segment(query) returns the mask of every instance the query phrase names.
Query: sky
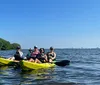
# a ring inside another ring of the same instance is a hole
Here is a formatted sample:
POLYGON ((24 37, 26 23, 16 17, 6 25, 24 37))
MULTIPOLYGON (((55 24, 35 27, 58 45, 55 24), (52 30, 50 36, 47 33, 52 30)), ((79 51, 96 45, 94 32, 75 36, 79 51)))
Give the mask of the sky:
POLYGON ((1 0, 0 3, 0 37, 13 43, 15 42, 21 44, 22 48, 33 48, 35 44, 36 45, 39 47, 50 48, 48 47, 53 46, 55 48, 82 48, 80 47, 87 48, 91 48, 100 47, 100 0, 1 0))

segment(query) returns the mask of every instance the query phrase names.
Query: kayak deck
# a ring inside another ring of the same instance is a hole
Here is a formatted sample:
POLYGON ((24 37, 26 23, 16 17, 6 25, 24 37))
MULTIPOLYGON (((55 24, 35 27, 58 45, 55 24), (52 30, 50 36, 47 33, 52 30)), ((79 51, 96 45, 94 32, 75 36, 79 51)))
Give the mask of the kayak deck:
POLYGON ((21 69, 22 68, 24 70, 26 69, 24 68, 33 69, 42 69, 43 68, 44 69, 52 67, 56 66, 54 65, 56 64, 46 63, 36 63, 23 60, 20 62, 21 69))

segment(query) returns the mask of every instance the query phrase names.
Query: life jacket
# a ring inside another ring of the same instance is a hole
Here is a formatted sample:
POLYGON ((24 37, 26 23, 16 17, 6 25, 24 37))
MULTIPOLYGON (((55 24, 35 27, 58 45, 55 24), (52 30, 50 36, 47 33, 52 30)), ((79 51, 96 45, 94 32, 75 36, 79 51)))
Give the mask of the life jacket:
POLYGON ((52 55, 51 52, 49 56, 54 57, 54 52, 52 55))
MULTIPOLYGON (((54 53, 49 53, 47 54, 48 60, 54 57, 54 53)), ((57 59, 56 58, 54 59, 53 60, 53 61, 57 59)))
POLYGON ((14 56, 15 58, 15 60, 22 60, 23 59, 18 51, 17 51, 14 56))

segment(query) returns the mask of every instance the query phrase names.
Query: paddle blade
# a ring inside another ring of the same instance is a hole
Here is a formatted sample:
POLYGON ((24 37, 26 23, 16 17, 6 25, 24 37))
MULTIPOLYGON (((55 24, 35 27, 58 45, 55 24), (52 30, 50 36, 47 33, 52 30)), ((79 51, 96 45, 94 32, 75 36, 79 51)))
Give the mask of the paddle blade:
POLYGON ((55 62, 56 65, 61 66, 65 66, 70 64, 70 61, 68 60, 63 60, 59 62, 55 62))

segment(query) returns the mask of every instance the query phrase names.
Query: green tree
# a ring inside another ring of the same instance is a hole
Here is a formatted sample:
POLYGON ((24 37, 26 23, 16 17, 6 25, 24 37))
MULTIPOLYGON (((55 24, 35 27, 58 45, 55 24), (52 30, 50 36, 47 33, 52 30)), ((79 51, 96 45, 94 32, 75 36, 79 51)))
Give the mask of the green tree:
POLYGON ((4 43, 0 42, 0 51, 1 49, 3 45, 3 44, 4 43))
POLYGON ((12 49, 16 49, 17 46, 21 46, 17 43, 13 43, 12 45, 12 49))
POLYGON ((17 46, 21 46, 17 43, 13 43, 12 45, 9 41, 3 40, 5 39, 0 38, 0 50, 5 50, 16 49, 17 46))

